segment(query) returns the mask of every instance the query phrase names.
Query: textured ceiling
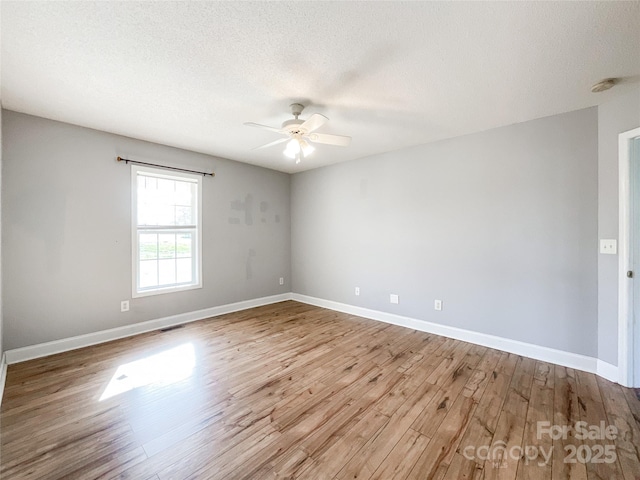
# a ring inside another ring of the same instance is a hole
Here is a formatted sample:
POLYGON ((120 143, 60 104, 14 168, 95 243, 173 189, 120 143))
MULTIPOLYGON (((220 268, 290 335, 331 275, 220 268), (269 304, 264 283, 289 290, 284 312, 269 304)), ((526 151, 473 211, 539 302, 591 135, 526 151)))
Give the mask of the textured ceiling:
POLYGON ((640 80, 640 2, 140 2, 1 2, 1 101, 5 108, 289 172, 293 172, 595 105, 610 98, 640 80), (288 105, 295 101, 308 105, 301 118, 318 111, 331 119, 319 132, 353 136, 351 147, 321 146, 299 166, 282 154, 282 146, 252 152, 252 148, 279 138, 275 134, 242 125, 248 121, 277 126, 290 117, 288 105), (602 94, 590 94, 590 85, 605 77, 625 77, 622 84, 602 94))

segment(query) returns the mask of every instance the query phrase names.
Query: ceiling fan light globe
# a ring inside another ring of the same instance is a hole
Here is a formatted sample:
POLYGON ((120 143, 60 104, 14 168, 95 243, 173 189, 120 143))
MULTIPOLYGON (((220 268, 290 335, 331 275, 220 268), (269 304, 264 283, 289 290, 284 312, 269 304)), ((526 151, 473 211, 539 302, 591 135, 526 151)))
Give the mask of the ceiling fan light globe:
POLYGON ((297 139, 291 139, 287 144, 286 149, 295 153, 301 152, 300 151, 300 145, 297 139))
POLYGON ((309 156, 310 155, 315 151, 315 147, 305 142, 306 143, 303 147, 302 145, 302 151, 305 157, 309 156))

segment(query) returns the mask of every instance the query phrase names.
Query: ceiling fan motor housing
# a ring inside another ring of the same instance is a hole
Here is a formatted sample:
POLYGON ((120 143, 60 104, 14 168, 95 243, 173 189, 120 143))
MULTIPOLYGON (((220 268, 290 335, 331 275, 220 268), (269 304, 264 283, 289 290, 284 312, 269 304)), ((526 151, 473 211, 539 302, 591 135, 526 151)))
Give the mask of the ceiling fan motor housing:
POLYGON ((303 121, 296 118, 297 119, 286 120, 282 125, 282 129, 285 130, 291 134, 299 134, 304 135, 306 132, 302 129, 299 128, 303 121))
POLYGON ((304 121, 297 119, 304 109, 303 105, 298 103, 294 103, 290 105, 291 111, 295 118, 285 121, 282 125, 282 129, 287 131, 291 135, 303 135, 307 132, 302 129, 298 127, 304 123, 304 121))
MULTIPOLYGON (((294 118, 283 122, 281 128, 276 128, 249 122, 244 124, 246 125, 261 128, 287 136, 298 143, 299 148, 307 155, 313 151, 313 146, 308 144, 307 140, 314 142, 332 145, 343 146, 350 145, 351 137, 329 134, 318 134, 313 132, 327 122, 328 118, 322 114, 316 113, 312 114, 309 118, 304 121, 298 118, 304 109, 304 105, 297 103, 289 105, 294 118)), ((273 146, 288 140, 286 138, 271 142, 255 149, 273 146)))

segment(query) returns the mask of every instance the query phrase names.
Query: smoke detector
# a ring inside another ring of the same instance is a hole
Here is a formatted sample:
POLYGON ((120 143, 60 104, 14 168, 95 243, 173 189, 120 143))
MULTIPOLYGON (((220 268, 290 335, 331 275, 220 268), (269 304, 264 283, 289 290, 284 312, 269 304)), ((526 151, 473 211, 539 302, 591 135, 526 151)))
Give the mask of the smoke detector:
POLYGON ((595 84, 591 87, 591 92, 593 93, 597 93, 605 91, 610 89, 617 83, 617 79, 615 78, 607 78, 595 84))

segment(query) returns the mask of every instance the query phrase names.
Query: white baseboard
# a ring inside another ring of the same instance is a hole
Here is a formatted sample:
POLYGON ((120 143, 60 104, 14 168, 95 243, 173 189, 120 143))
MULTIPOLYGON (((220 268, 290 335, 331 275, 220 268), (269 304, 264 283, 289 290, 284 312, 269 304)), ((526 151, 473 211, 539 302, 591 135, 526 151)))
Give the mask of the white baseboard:
POLYGON ((595 358, 510 339, 439 324, 398 315, 369 309, 294 293, 291 298, 296 301, 362 317, 405 327, 424 332, 431 333, 504 351, 527 357, 600 375, 615 382, 617 378, 617 367, 600 361, 595 358), (603 373, 597 368, 603 363, 603 373))
POLYGON ((238 302, 170 316, 115 328, 35 345, 5 351, 6 364, 12 364, 46 356, 106 342, 164 328, 204 319, 247 309, 279 302, 292 299, 290 292, 261 298, 238 302))
POLYGON ((3 393, 6 380, 7 369, 6 356, 4 353, 0 358, 0 406, 2 403, 3 393))
POLYGON ((0 405, 6 376, 7 365, 89 346, 164 328, 283 301, 292 300, 366 318, 472 343, 507 352, 596 374, 613 382, 618 382, 618 368, 604 361, 591 357, 519 341, 402 316, 304 295, 293 293, 287 293, 244 301, 161 318, 126 326, 6 351, 0 362, 0 405))
POLYGON ((620 379, 618 367, 607 362, 597 359, 596 374, 612 382, 618 383, 620 379))

